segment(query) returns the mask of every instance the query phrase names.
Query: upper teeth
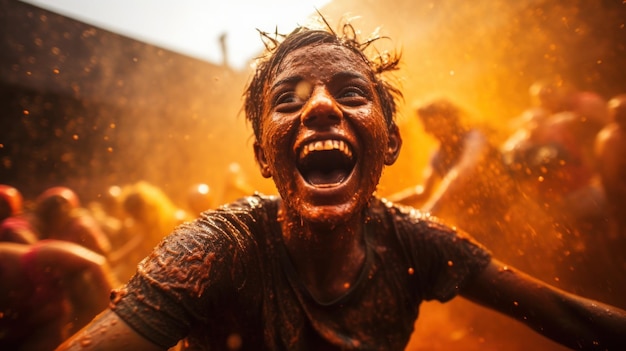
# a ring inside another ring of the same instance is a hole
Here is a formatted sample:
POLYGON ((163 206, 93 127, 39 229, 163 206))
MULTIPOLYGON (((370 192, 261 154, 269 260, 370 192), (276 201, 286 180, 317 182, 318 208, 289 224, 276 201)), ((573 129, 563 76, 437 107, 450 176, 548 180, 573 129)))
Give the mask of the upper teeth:
POLYGON ((319 141, 311 142, 303 147, 301 153, 300 157, 302 158, 309 154, 312 151, 335 150, 338 150, 345 154, 347 157, 352 158, 352 152, 349 147, 344 141, 338 140, 321 140, 319 141))

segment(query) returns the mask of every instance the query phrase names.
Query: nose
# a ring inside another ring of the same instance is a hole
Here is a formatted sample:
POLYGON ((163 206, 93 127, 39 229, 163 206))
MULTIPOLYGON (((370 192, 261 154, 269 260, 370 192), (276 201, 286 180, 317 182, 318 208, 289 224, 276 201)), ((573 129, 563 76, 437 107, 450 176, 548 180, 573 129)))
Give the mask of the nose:
POLYGON ((316 87, 312 92, 302 111, 301 118, 303 124, 310 127, 315 126, 323 126, 338 123, 342 117, 342 112, 335 100, 325 87, 316 87))

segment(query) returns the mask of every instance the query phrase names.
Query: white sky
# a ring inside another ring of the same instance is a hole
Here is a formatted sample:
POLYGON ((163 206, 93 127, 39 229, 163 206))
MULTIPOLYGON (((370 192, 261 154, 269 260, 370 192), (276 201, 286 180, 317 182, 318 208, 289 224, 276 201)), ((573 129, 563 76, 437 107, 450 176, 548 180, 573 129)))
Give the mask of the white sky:
POLYGON ((219 44, 219 36, 223 33, 227 33, 228 58, 230 65, 237 69, 243 68, 248 61, 260 53, 263 48, 257 29, 273 32, 277 26, 280 33, 287 33, 300 24, 305 24, 307 18, 332 0, 94 0, 21 0, 25 2, 101 28, 154 45, 200 59, 221 64, 222 56, 219 44))

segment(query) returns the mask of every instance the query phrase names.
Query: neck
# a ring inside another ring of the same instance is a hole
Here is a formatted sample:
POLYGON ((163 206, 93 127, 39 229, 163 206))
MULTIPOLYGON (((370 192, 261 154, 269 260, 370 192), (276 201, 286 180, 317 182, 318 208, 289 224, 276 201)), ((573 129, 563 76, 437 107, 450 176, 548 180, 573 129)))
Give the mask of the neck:
POLYGON ((365 258, 364 219, 363 215, 358 215, 347 222, 332 226, 303 222, 299 219, 284 220, 282 226, 284 243, 299 276, 312 295, 321 301, 328 301, 342 295, 352 285, 359 275, 365 258))

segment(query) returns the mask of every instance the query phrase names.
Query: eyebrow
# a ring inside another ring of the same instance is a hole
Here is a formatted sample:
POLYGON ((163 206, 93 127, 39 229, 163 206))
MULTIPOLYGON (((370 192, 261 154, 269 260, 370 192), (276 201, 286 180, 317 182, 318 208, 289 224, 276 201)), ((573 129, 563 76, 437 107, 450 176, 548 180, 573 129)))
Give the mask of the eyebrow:
POLYGON ((332 76, 332 81, 334 81, 338 79, 352 79, 354 78, 362 80, 371 82, 371 80, 366 76, 360 73, 353 71, 342 71, 332 76))
MULTIPOLYGON (((366 82, 372 82, 367 76, 354 71, 340 71, 332 76, 331 81, 334 81, 346 79, 357 79, 362 80, 366 82)), ((294 85, 305 79, 300 75, 296 76, 287 77, 276 82, 270 87, 269 91, 272 91, 283 84, 294 85)))
POLYGON ((269 91, 272 91, 278 87, 282 85, 287 84, 291 85, 296 84, 304 79, 303 77, 299 76, 292 76, 280 80, 275 83, 270 87, 269 91))

